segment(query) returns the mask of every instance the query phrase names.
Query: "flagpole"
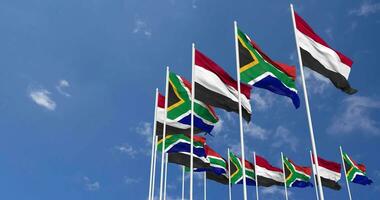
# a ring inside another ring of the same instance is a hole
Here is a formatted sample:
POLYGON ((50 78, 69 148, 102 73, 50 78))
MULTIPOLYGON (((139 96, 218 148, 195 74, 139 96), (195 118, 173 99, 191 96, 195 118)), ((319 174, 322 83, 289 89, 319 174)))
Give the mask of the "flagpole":
POLYGON ((344 171, 344 175, 346 180, 347 189, 348 191, 349 199, 352 200, 351 192, 350 189, 348 180, 346 172, 346 168, 344 160, 343 155, 342 147, 340 146, 339 145, 340 151, 342 162, 343 167, 344 171))
POLYGON ((258 184, 259 185, 257 177, 256 164, 256 154, 257 153, 253 152, 254 160, 254 167, 255 177, 256 185, 255 183, 256 187, 256 200, 260 200, 259 199, 258 184))
MULTIPOLYGON (((152 186, 151 200, 155 199, 154 198, 155 188, 155 184, 156 168, 157 152, 157 146, 158 136, 155 136, 154 143, 155 143, 154 148, 154 156, 153 169, 152 186)), ((156 130, 156 124, 155 127, 152 129, 156 130)))
POLYGON ((191 136, 190 155, 190 196, 190 200, 193 200, 193 147, 194 125, 194 103, 195 91, 194 76, 195 58, 195 45, 196 44, 192 43, 192 84, 191 103, 191 136))
POLYGON ((245 164, 245 153, 244 142, 243 125, 242 116, 241 99, 241 95, 240 76, 240 64, 238 48, 237 28, 237 23, 238 22, 234 21, 235 42, 236 65, 237 75, 238 94, 239 114, 240 135, 241 149, 242 165, 243 171, 242 169, 243 177, 243 192, 244 200, 247 200, 247 190, 246 183, 245 164))
POLYGON ((287 188, 286 181, 285 169, 284 164, 283 152, 281 152, 282 167, 283 171, 284 189, 285 187, 285 199, 288 200, 287 188))
POLYGON ((184 200, 184 195, 185 189, 184 184, 185 186, 185 166, 182 166, 182 200, 184 200))
POLYGON ((313 176, 314 183, 315 187, 315 189, 317 200, 319 200, 318 187, 315 176, 316 174, 315 175, 315 170, 313 162, 312 152, 310 149, 309 153, 310 151, 310 157, 312 166, 313 176))
POLYGON ((164 195, 163 199, 166 200, 167 182, 167 176, 168 160, 168 153, 166 153, 165 158, 165 169, 164 184, 164 195))
MULTIPOLYGON (((305 104, 306 108, 307 115, 311 141, 313 154, 315 158, 318 158, 313 129, 312 121, 311 116, 307 91, 306 84, 304 76, 303 66, 301 56, 300 50, 298 44, 298 40, 296 34, 296 28, 294 12, 293 6, 294 5, 290 4, 291 11, 295 38, 297 51, 301 74, 301 78, 303 87, 305 104)), ((321 200, 324 200, 323 190, 322 187, 320 175, 318 171, 318 159, 315 159, 317 178, 319 191, 321 200)))
POLYGON ((207 185, 206 187, 207 180, 206 182, 207 176, 206 178, 207 174, 206 176, 206 170, 204 173, 204 200, 208 199, 207 198, 207 185))
POLYGON ((162 145, 161 164, 160 183, 160 191, 159 200, 163 200, 163 185, 165 160, 165 154, 166 128, 167 115, 168 99, 169 80, 169 68, 167 65, 166 71, 166 75, 165 92, 165 100, 164 115, 163 128, 163 132, 162 141, 163 139, 162 145))
POLYGON ((228 149, 228 171, 229 187, 229 200, 232 200, 232 196, 231 185, 231 169, 230 162, 231 164, 230 159, 230 152, 228 147, 227 151, 228 149))
POLYGON ((158 88, 156 88, 155 97, 155 102, 154 115, 153 128, 152 137, 151 160, 150 171, 149 188, 149 195, 148 199, 151 199, 152 193, 152 189, 153 169, 154 156, 155 142, 155 138, 156 132, 155 128, 156 124, 156 119, 157 113, 156 115, 157 109, 158 92, 158 88))

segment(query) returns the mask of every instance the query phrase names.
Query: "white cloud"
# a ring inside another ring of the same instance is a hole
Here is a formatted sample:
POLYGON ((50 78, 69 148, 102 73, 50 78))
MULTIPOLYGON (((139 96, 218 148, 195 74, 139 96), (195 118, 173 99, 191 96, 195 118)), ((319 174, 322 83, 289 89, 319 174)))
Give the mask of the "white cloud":
POLYGON ((269 132, 269 131, 253 123, 247 123, 249 124, 244 124, 244 133, 251 137, 262 140, 266 140, 268 138, 269 132))
MULTIPOLYGON (((285 194, 285 192, 284 187, 265 187, 260 190, 263 195, 267 195, 268 197, 268 195, 273 196, 273 195, 280 196, 284 196, 285 194)), ((292 195, 291 191, 288 190, 287 193, 288 191, 288 197, 292 195)))
MULTIPOLYGON (((313 93, 314 94, 323 94, 330 83, 330 80, 316 72, 313 71, 306 67, 304 67, 304 74, 308 91, 313 93)), ((300 85, 302 85, 301 78, 297 79, 299 81, 300 85)))
POLYGON ((32 100, 38 105, 43 107, 51 111, 54 111, 56 107, 56 103, 49 97, 50 93, 48 90, 44 89, 31 89, 29 95, 32 100))
POLYGON ((68 81, 63 79, 62 81, 61 79, 56 87, 57 91, 62 95, 68 97, 72 96, 68 93, 64 91, 64 89, 70 87, 70 85, 68 81))
POLYGON ((219 120, 215 125, 213 129, 212 134, 218 135, 223 130, 223 126, 224 120, 220 118, 219 119, 219 120))
POLYGON ((129 157, 134 158, 135 156, 138 152, 138 151, 134 149, 131 145, 127 144, 122 144, 124 145, 116 146, 115 149, 118 150, 120 153, 127 154, 129 157))
POLYGON ((85 185, 85 189, 89 191, 96 191, 100 189, 100 183, 97 181, 92 181, 89 177, 85 176, 84 178, 83 176, 83 180, 85 185))
POLYGON ((273 137, 273 141, 274 141, 272 144, 273 147, 278 148, 282 146, 288 146, 292 149, 290 150, 296 151, 297 146, 299 141, 298 142, 298 138, 291 134, 291 132, 286 128, 282 126, 277 127, 277 128, 273 137))
POLYGON ((153 127, 152 123, 146 122, 142 122, 136 127, 135 131, 139 134, 145 137, 146 137, 146 139, 149 143, 147 144, 151 144, 152 141, 153 127))
POLYGON ((192 8, 195 9, 197 8, 197 0, 192 0, 192 8))
POLYGON ((125 177, 124 180, 125 183, 128 184, 136 184, 141 182, 141 178, 135 178, 129 177, 125 177))
POLYGON ((360 6, 359 8, 355 9, 349 11, 349 14, 353 14, 359 16, 367 16, 371 14, 374 14, 380 11, 380 3, 373 3, 369 1, 363 1, 360 6))
POLYGON ((148 27, 147 23, 141 19, 136 19, 135 21, 135 25, 133 31, 131 31, 135 34, 136 34, 140 33, 149 38, 150 37, 152 36, 152 32, 151 31, 148 27))
POLYGON ((379 135, 380 133, 379 123, 371 117, 372 111, 380 109, 380 100, 375 100, 368 97, 360 96, 350 96, 343 100, 343 111, 338 113, 333 119, 332 123, 328 129, 328 132, 332 134, 346 134, 351 132, 356 131, 361 134, 365 133, 375 135, 379 135))
POLYGON ((268 91, 257 91, 260 90, 264 90, 262 89, 255 89, 251 94, 251 98, 253 102, 253 109, 260 111, 264 111, 271 107, 273 105, 274 101, 274 94, 268 91))

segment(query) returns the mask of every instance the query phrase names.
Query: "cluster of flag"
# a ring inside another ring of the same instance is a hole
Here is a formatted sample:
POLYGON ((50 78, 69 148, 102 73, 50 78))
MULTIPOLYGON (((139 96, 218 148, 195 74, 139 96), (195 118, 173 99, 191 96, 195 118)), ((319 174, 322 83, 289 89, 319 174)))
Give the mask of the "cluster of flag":
MULTIPOLYGON (((155 127, 154 137, 158 137, 155 148, 167 156, 168 162, 178 164, 191 169, 195 172, 204 172, 207 178, 222 184, 242 184, 266 187, 278 185, 288 188, 294 187, 305 188, 313 185, 310 181, 313 174, 318 174, 321 179, 321 185, 338 191, 341 187, 338 182, 341 177, 341 164, 318 157, 316 165, 312 159, 312 167, 299 166, 293 161, 281 154, 282 168, 275 167, 264 158, 254 153, 253 163, 244 158, 240 158, 228 150, 228 159, 224 158, 206 143, 206 138, 192 134, 202 133, 211 134, 214 127, 219 120, 213 108, 219 108, 229 112, 237 112, 245 121, 250 122, 252 117, 252 108, 250 102, 250 98, 252 87, 262 88, 279 95, 288 97, 296 108, 300 108, 300 100, 296 87, 296 68, 273 60, 246 34, 235 25, 236 47, 238 80, 236 80, 215 62, 193 46, 193 60, 192 79, 191 83, 183 77, 168 70, 167 77, 166 97, 157 92, 155 127)), ((293 16, 296 40, 301 63, 318 73, 330 79, 334 86, 348 94, 353 94, 358 91, 351 87, 348 81, 350 70, 353 62, 343 54, 333 49, 320 37, 313 30, 295 11, 293 16)), ((351 182, 366 185, 372 182, 366 175, 366 168, 352 160, 347 154, 341 153, 346 179, 351 182)))

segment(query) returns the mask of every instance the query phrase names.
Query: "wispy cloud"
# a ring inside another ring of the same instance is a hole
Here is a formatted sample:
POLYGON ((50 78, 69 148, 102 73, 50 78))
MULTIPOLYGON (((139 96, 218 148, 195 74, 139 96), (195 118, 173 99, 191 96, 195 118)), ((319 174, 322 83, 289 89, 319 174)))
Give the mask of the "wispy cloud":
POLYGON ((268 91, 264 91, 261 89, 257 89, 259 90, 255 90, 252 94, 251 92, 251 98, 253 102, 252 104, 254 105, 253 109, 256 110, 260 111, 264 111, 271 107, 272 107, 273 104, 275 100, 275 96, 272 96, 275 94, 273 94, 268 91))
POLYGON ((332 27, 328 27, 330 28, 326 28, 325 31, 324 31, 329 38, 330 39, 332 40, 333 38, 333 32, 332 27))
POLYGON ((150 145, 152 141, 153 127, 152 123, 146 122, 140 122, 138 126, 135 128, 135 132, 145 137, 147 141, 147 143, 148 141, 150 145))
POLYGON ((267 136, 271 133, 269 131, 265 129, 260 126, 253 123, 249 123, 244 125, 244 133, 251 137, 252 137, 256 139, 265 140, 269 137, 267 136))
MULTIPOLYGON (((279 187, 265 187, 267 188, 262 188, 262 190, 260 190, 263 195, 270 196, 275 196, 273 195, 280 196, 278 195, 284 196, 285 194, 285 192, 283 188, 279 187)), ((292 195, 291 191, 288 190, 288 196, 291 196, 292 195)))
POLYGON ((141 178, 136 178, 128 177, 124 177, 124 182, 127 184, 136 184, 141 182, 141 178))
POLYGON ((83 180, 85 185, 85 189, 89 191, 96 191, 100 189, 100 183, 97 181, 92 181, 89 177, 85 176, 84 175, 83 180))
MULTIPOLYGON (((314 94, 323 94, 328 87, 330 83, 330 80, 316 72, 313 71, 308 68, 305 67, 304 70, 304 74, 306 81, 307 88, 314 94)), ((302 85, 301 80, 300 78, 296 80, 298 80, 300 85, 302 85)))
POLYGON ((343 100, 343 105, 339 112, 333 117, 332 123, 328 129, 329 133, 338 135, 350 133, 354 131, 360 132, 361 134, 365 133, 375 135, 380 135, 380 130, 379 123, 370 115, 375 113, 374 111, 380 109, 380 100, 376 100, 369 97, 361 96, 350 96, 343 100))
POLYGON ((136 19, 135 22, 135 24, 132 32, 135 34, 142 34, 147 37, 150 38, 152 35, 152 33, 150 29, 145 21, 141 19, 136 19))
POLYGON ((370 1, 363 1, 359 7, 360 8, 353 9, 349 11, 349 14, 351 14, 359 16, 367 16, 371 14, 374 14, 380 11, 380 3, 376 2, 377 3, 373 3, 370 1))
POLYGON ((56 104, 51 98, 49 95, 52 94, 47 90, 42 88, 40 89, 30 89, 29 93, 29 97, 38 105, 43 107, 51 111, 54 111, 56 108, 56 104))
POLYGON ((291 134, 290 130, 282 126, 279 126, 275 131, 273 138, 274 143, 273 141, 272 145, 273 147, 278 148, 284 146, 288 146, 292 149, 290 150, 296 151, 297 146, 299 141, 297 137, 292 134, 291 134))
POLYGON ((124 145, 115 146, 115 149, 121 153, 125 154, 132 158, 136 158, 135 157, 138 152, 134 147, 128 144, 122 144, 124 145))
POLYGON ((56 87, 57 91, 62 95, 68 97, 72 96, 71 95, 63 90, 65 90, 65 89, 70 87, 70 85, 68 81, 66 80, 60 80, 57 86, 56 87))
POLYGON ((197 4, 197 0, 192 0, 192 8, 195 9, 198 7, 197 4))

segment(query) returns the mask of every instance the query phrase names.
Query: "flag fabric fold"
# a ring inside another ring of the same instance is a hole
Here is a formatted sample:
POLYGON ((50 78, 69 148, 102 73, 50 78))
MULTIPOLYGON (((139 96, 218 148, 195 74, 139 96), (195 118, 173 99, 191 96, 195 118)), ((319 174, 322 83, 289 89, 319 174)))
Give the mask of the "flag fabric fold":
POLYGON ((301 54, 303 65, 326 77, 333 83, 335 87, 343 91, 348 94, 353 94, 357 92, 357 90, 351 87, 348 81, 349 76, 353 62, 352 60, 338 51, 332 48, 318 35, 314 31, 308 23, 303 19, 295 12, 294 13, 295 20, 296 26, 296 31, 295 29, 297 39, 301 54))
MULTIPOLYGON (((231 183, 234 184, 243 184, 243 170, 242 159, 237 157, 234 153, 230 152, 229 158, 230 157, 229 163, 231 176, 230 175, 231 183)), ((255 180, 255 176, 254 165, 246 160, 245 163, 246 184, 249 185, 254 185, 256 184, 255 180)))
POLYGON ((250 85, 261 88, 266 89, 276 94, 285 96, 289 97, 292 101, 294 106, 297 108, 300 106, 300 100, 296 88, 295 84, 296 74, 296 70, 294 66, 290 66, 274 61, 270 58, 259 48, 257 44, 252 41, 248 36, 239 29, 238 30, 238 46, 239 50, 240 70, 241 81, 250 85))
MULTIPOLYGON (((341 176, 341 165, 338 163, 331 161, 326 160, 322 158, 318 157, 318 163, 319 165, 317 171, 319 174, 321 178, 322 186, 327 187, 334 190, 340 190, 341 188, 340 184, 337 182, 340 180, 341 176)), ((316 169, 314 162, 314 158, 313 161, 313 167, 316 169)))
POLYGON ((366 172, 366 168, 363 164, 359 164, 357 163, 353 160, 347 154, 343 152, 343 157, 344 163, 346 170, 345 174, 348 181, 349 180, 351 182, 363 185, 369 185, 373 183, 373 181, 367 177, 366 172))
POLYGON ((296 165, 294 162, 285 156, 283 156, 285 176, 286 186, 289 187, 299 187, 303 188, 304 187, 313 186, 311 182, 310 183, 311 175, 311 167, 305 167, 296 165))
MULTIPOLYGON (((226 71, 209 58, 207 57, 199 51, 195 49, 195 65, 194 70, 195 92, 195 99, 196 99, 212 106, 218 107, 230 112, 231 111, 238 113, 239 111, 239 101, 238 85, 237 81, 232 78, 226 71)), ((242 114, 244 119, 249 122, 251 118, 250 92, 251 88, 250 86, 243 83, 241 83, 241 100, 242 114)))
POLYGON ((283 174, 283 170, 279 168, 273 166, 264 158, 260 156, 256 155, 256 165, 255 167, 257 175, 257 181, 259 186, 269 187, 275 185, 283 185, 284 183, 283 174))

